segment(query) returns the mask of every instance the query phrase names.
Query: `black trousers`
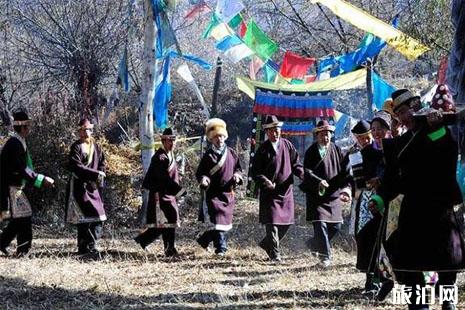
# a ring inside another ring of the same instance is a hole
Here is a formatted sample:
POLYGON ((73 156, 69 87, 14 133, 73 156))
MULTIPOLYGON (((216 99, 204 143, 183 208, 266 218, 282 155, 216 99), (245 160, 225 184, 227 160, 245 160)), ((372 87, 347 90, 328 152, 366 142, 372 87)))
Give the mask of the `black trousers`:
POLYGON ((198 241, 203 247, 207 248, 212 241, 215 248, 215 253, 225 253, 227 250, 228 232, 226 231, 214 230, 208 230, 203 233, 198 239, 198 241))
MULTIPOLYGON (((412 295, 410 300, 411 302, 408 306, 408 310, 424 310, 429 309, 429 306, 425 304, 416 304, 417 299, 421 302, 420 296, 421 290, 420 291, 416 289, 417 287, 421 288, 426 286, 423 273, 421 272, 396 272, 395 274, 398 281, 408 287, 412 288, 412 295)), ((446 285, 454 285, 456 282, 457 272, 438 272, 438 281, 435 287, 435 295, 438 299, 440 287, 446 285)))
POLYGON ((95 222, 93 223, 83 223, 77 225, 78 233, 77 240, 78 238, 78 251, 80 254, 84 254, 96 251, 96 248, 95 248, 97 240, 101 238, 103 231, 103 222, 95 222))
POLYGON ((8 224, 3 231, 0 238, 0 248, 7 248, 13 240, 15 238, 17 238, 17 245, 16 254, 26 254, 31 247, 32 241, 32 230, 31 217, 25 217, 23 218, 11 219, 8 224))
POLYGON ((314 232, 314 236, 311 242, 311 249, 313 252, 317 252, 323 256, 331 258, 331 245, 330 243, 333 238, 341 229, 342 223, 330 223, 321 221, 313 222, 314 232))
POLYGON ((264 238, 260 243, 260 246, 267 252, 270 258, 278 258, 280 255, 280 242, 284 237, 289 229, 290 225, 283 225, 265 224, 266 234, 264 238))
POLYGON ((169 252, 175 250, 175 228, 149 228, 138 235, 135 239, 140 245, 144 248, 153 242, 161 236, 163 240, 165 252, 169 252))

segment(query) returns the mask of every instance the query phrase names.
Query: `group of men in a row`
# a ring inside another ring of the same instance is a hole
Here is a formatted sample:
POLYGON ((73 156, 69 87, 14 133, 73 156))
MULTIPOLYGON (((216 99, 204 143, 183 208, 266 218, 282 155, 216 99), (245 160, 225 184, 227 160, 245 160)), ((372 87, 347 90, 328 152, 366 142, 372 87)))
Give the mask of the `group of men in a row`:
MULTIPOLYGON (((357 267, 367 273, 366 291, 374 291, 382 300, 393 287, 392 278, 412 287, 425 285, 423 271, 438 271, 440 285, 451 285, 455 283, 457 271, 465 267, 465 248, 453 207, 463 201, 455 176, 458 151, 457 144, 439 113, 415 116, 421 107, 420 98, 405 89, 393 92, 389 107, 377 113, 371 122, 361 121, 352 129, 357 144, 347 153, 331 141, 335 128, 322 119, 313 130, 315 141, 306 151, 303 166, 299 160, 298 153, 291 142, 281 137, 282 122, 272 115, 266 117, 262 125, 267 137, 251 158, 251 174, 259 187, 259 222, 265 226, 266 235, 259 244, 271 261, 281 261, 280 243, 294 220, 294 198, 293 191, 294 175, 303 182, 298 186, 307 194, 307 219, 313 223, 314 235, 311 244, 312 252, 320 256, 322 268, 331 265, 331 240, 339 231, 343 222, 342 209, 354 199, 354 230, 358 246, 357 267), (380 269, 382 253, 386 253, 395 275, 380 269), (400 193, 403 199, 397 210, 389 205, 400 193)), ((228 232, 232 229, 235 200, 234 188, 244 182, 238 154, 226 145, 228 134, 225 121, 215 118, 206 123, 205 134, 211 146, 202 156, 196 175, 202 193, 203 201, 200 217, 212 226, 196 240, 206 250, 212 242, 217 255, 224 256, 227 249, 228 232)), ((1 181, 0 191, 2 219, 11 219, 0 238, 0 250, 7 255, 9 243, 17 236, 17 254, 26 254, 32 244, 31 207, 23 191, 26 182, 32 182, 36 187, 53 186, 53 180, 34 171, 25 140, 32 122, 24 112, 14 114, 14 132, 2 150, 0 157, 1 181)), ((80 255, 95 252, 95 242, 102 233, 102 223, 106 218, 100 193, 105 175, 105 165, 103 153, 92 137, 92 124, 84 118, 78 125, 80 139, 71 146, 68 168, 71 174, 67 192, 67 221, 78 225, 78 247, 80 255)), ((166 128, 161 137, 162 146, 154 154, 142 186, 149 191, 146 219, 148 228, 134 239, 144 249, 160 235, 163 239, 166 256, 176 256, 175 231, 180 222, 177 198, 184 194, 174 154, 176 136, 171 128, 166 128)), ((427 309, 427 305, 408 305, 413 309, 427 309)), ((454 309, 452 304, 444 304, 442 309, 454 309)))

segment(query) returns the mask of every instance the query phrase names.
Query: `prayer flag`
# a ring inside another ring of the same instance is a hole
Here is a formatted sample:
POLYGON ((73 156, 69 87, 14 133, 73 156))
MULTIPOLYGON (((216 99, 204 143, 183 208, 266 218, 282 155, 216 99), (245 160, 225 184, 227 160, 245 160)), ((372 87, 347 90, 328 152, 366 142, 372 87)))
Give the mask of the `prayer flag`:
POLYGON ((130 82, 128 68, 128 55, 127 48, 125 48, 124 51, 123 55, 120 61, 118 71, 118 75, 117 84, 120 84, 125 92, 128 93, 130 90, 130 82))
POLYGON ((184 18, 189 21, 197 18, 206 13, 211 12, 211 9, 203 0, 201 1, 193 7, 193 9, 188 12, 185 16, 184 18))
POLYGON ((278 45, 265 34, 256 24, 252 19, 247 25, 247 30, 243 38, 245 44, 264 60, 269 59, 278 49, 278 45))
POLYGON ((244 6, 241 1, 237 0, 218 0, 217 5, 215 12, 218 17, 223 21, 227 23, 230 21, 244 9, 244 6))
POLYGON ((236 45, 243 44, 242 40, 236 35, 229 35, 231 36, 227 36, 220 41, 216 44, 216 48, 224 52, 229 49, 236 45))
POLYGON ((259 71, 264 65, 264 63, 259 57, 255 56, 251 59, 249 67, 249 77, 254 80, 258 79, 257 78, 257 75, 259 71))
POLYGON ((307 72, 310 66, 314 64, 315 60, 314 58, 308 58, 300 56, 290 51, 286 51, 281 66, 280 70, 280 74, 284 77, 288 77, 298 79, 302 79, 307 72))
POLYGON ((342 0, 312 0, 313 3, 321 3, 331 10, 334 14, 362 30, 371 33, 387 42, 387 44, 393 47, 410 60, 414 60, 424 53, 429 50, 429 48, 390 25, 360 9, 342 0))
POLYGON ((248 46, 244 44, 240 44, 232 47, 230 49, 226 50, 224 54, 226 58, 230 60, 232 63, 236 63, 245 58, 254 54, 254 51, 249 48, 248 46))

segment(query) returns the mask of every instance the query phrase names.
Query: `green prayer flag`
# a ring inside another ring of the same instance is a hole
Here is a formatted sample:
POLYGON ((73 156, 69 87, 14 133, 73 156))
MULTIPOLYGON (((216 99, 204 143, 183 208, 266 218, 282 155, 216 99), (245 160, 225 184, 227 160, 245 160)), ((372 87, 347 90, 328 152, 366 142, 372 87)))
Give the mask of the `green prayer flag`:
POLYGON ((202 33, 202 38, 205 39, 209 37, 213 29, 220 24, 220 22, 218 18, 214 12, 213 11, 210 22, 207 27, 203 34, 202 33))
POLYGON ((278 50, 278 45, 267 36, 256 24, 252 19, 247 25, 247 30, 243 38, 244 43, 251 49, 259 56, 264 60, 270 59, 273 54, 278 50))
POLYGON ((265 81, 268 83, 274 83, 276 76, 277 72, 271 67, 267 64, 266 64, 263 66, 264 72, 265 81))
POLYGON ((234 29, 238 27, 242 21, 243 19, 241 14, 238 14, 230 20, 228 24, 230 27, 234 29))
POLYGON ((304 84, 305 84, 304 80, 300 79, 292 79, 291 82, 291 84, 295 85, 304 84))

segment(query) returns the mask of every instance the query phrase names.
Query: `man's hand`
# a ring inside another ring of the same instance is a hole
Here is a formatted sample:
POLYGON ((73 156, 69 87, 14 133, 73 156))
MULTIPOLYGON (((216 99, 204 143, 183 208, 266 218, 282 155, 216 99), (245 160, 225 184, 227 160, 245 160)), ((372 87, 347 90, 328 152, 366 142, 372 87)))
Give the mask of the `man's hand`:
POLYGON ((208 188, 210 183, 210 179, 208 177, 204 176, 203 176, 201 180, 200 185, 203 188, 208 188))
POLYGON ((234 179, 235 184, 239 184, 242 182, 242 178, 241 175, 240 175, 237 173, 236 172, 233 176, 233 181, 234 179))
POLYGON ((378 211, 376 202, 372 200, 370 200, 368 204, 368 209, 374 214, 376 214, 380 212, 378 211))
POLYGON ((275 185, 276 186, 274 182, 273 184, 270 180, 266 179, 264 183, 264 185, 268 190, 272 190, 275 189, 275 185))
POLYGON ((428 124, 432 127, 436 127, 440 125, 443 121, 443 115, 441 111, 433 109, 431 109, 426 116, 428 124))
POLYGON ((320 192, 328 188, 329 186, 328 182, 326 180, 322 180, 319 184, 319 190, 320 192))
POLYGON ((45 176, 43 182, 44 186, 47 187, 54 187, 54 181, 55 183, 54 179, 51 178, 47 176, 45 176))

